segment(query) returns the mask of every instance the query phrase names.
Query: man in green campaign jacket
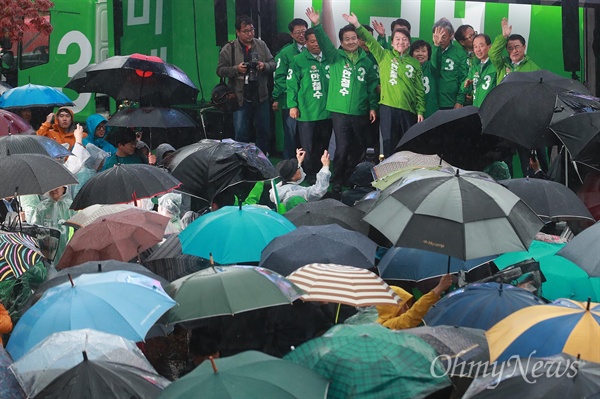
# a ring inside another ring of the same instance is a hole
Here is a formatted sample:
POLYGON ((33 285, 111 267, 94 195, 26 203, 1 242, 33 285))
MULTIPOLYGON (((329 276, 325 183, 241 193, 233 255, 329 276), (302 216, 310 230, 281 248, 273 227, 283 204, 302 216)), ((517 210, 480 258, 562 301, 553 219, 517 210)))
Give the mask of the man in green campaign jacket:
POLYGON ((520 35, 517 34, 511 35, 513 25, 509 25, 507 19, 503 18, 501 23, 502 27, 502 34, 496 37, 489 51, 489 56, 497 71, 497 83, 499 84, 506 75, 513 71, 523 72, 527 72, 539 70, 539 66, 532 61, 529 57, 525 55, 526 47, 525 39, 520 35), (503 57, 504 48, 508 50, 509 57, 503 57))
POLYGON ((325 58, 330 64, 330 79, 327 104, 327 110, 331 112, 336 145, 333 169, 334 192, 341 192, 342 185, 346 185, 347 181, 357 164, 362 160, 365 151, 364 142, 364 136, 368 130, 369 123, 376 121, 377 99, 376 87, 379 81, 376 76, 372 62, 358 45, 358 37, 354 26, 348 25, 340 29, 339 36, 342 48, 338 50, 327 36, 319 22, 319 14, 312 7, 307 9, 306 14, 314 25, 317 40, 325 58))
POLYGON ((274 86, 272 94, 273 102, 272 107, 274 111, 281 110, 284 134, 283 158, 288 159, 295 158, 296 154, 296 148, 297 132, 296 119, 290 118, 286 97, 286 79, 290 63, 293 58, 300 53, 305 44, 305 32, 308 27, 307 21, 297 18, 289 23, 288 28, 294 41, 283 47, 275 57, 276 67, 274 75, 274 86))
POLYGON ((309 181, 314 179, 321 166, 320 157, 327 148, 331 137, 332 125, 330 112, 326 109, 329 80, 329 66, 322 54, 315 35, 314 28, 310 28, 305 32, 306 40, 306 48, 292 60, 289 69, 287 81, 287 105, 290 110, 290 117, 297 120, 301 146, 306 153, 303 166, 309 181))
POLYGON ((468 73, 467 54, 459 44, 453 42, 454 30, 451 23, 446 18, 442 18, 434 24, 434 46, 431 60, 434 67, 440 71, 439 89, 439 96, 438 100, 440 109, 449 109, 461 107, 464 102, 464 99, 460 92, 460 88, 466 78, 468 73), (436 29, 438 33, 436 36, 436 29))
POLYGON ((480 107, 488 93, 496 86, 496 69, 489 58, 489 51, 491 44, 491 40, 489 36, 484 34, 478 34, 473 41, 474 51, 476 57, 470 68, 468 76, 461 89, 466 94, 472 94, 474 106, 480 107))
POLYGON ((359 22, 355 14, 351 12, 351 15, 343 14, 343 18, 357 28, 358 35, 365 40, 366 44, 379 64, 381 89, 380 114, 384 156, 388 157, 393 154, 396 146, 402 136, 412 125, 423 120, 425 109, 425 97, 420 64, 417 60, 409 56, 410 42, 410 33, 403 29, 394 31, 392 38, 392 50, 385 50, 376 40, 359 22))

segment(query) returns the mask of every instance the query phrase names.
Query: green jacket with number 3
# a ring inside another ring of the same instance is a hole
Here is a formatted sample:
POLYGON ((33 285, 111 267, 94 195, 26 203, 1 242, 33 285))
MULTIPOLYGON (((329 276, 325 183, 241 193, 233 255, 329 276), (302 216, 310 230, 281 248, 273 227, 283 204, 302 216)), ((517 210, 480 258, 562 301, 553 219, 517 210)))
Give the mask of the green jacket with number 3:
POLYGON ((368 115, 369 111, 378 109, 376 88, 379 83, 373 64, 364 51, 359 48, 356 54, 357 59, 353 62, 343 49, 337 49, 326 34, 321 24, 314 27, 316 38, 325 58, 330 65, 330 75, 327 106, 327 111, 351 115, 368 115))
POLYGON ((402 55, 393 49, 389 50, 384 49, 370 33, 361 25, 357 30, 358 36, 365 40, 367 46, 377 61, 379 68, 379 72, 381 88, 380 104, 395 108, 402 109, 413 113, 417 115, 425 115, 425 90, 423 86, 421 65, 417 60, 406 54, 402 55))
POLYGON ((317 121, 330 118, 330 112, 326 109, 328 93, 329 79, 328 69, 329 65, 324 57, 319 61, 305 48, 299 55, 295 57, 290 64, 287 79, 287 108, 299 108, 299 114, 298 121, 304 122, 311 121, 317 121))
POLYGON ((473 105, 479 107, 480 107, 483 101, 488 94, 496 85, 497 78, 496 73, 497 73, 496 68, 489 57, 483 65, 479 59, 474 60, 467 76, 467 80, 472 80, 472 85, 465 89, 463 83, 461 90, 464 94, 471 93, 473 94, 473 105))
POLYGON ((433 46, 431 61, 436 68, 440 71, 440 77, 438 89, 439 91, 439 108, 450 108, 454 107, 456 103, 460 104, 464 104, 465 98, 460 89, 464 82, 468 74, 467 54, 461 46, 453 41, 443 52, 439 46, 433 46))

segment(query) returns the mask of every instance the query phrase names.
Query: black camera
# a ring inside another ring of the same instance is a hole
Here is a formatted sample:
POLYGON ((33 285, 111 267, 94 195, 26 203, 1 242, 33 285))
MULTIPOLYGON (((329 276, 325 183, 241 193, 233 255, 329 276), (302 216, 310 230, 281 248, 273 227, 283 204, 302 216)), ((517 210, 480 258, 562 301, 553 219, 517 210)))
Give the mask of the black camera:
POLYGON ((251 61, 245 63, 247 67, 247 81, 250 82, 254 82, 258 80, 258 62, 259 60, 258 53, 254 52, 250 52, 250 57, 251 61))
POLYGON ((531 150, 529 158, 534 162, 537 162, 537 151, 535 150, 531 150))

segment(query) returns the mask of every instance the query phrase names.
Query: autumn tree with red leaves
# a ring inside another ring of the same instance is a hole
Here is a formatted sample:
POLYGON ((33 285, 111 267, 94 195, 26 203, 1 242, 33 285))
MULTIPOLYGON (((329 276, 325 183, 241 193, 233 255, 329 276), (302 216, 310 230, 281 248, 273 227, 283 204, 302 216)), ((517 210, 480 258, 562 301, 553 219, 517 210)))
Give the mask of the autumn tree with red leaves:
POLYGON ((0 28, 2 33, 2 37, 10 39, 14 44, 21 40, 24 30, 33 29, 48 35, 53 29, 49 21, 44 17, 54 5, 50 0, 0 0, 0 28), (29 27, 25 22, 27 18, 29 27))

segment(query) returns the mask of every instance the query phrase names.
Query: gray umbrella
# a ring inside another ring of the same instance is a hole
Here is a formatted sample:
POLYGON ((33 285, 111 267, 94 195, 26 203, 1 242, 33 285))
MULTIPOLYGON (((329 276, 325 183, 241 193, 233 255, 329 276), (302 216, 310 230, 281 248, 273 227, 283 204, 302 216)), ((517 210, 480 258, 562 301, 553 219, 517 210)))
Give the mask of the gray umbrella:
POLYGON ((600 222, 596 222, 593 226, 587 228, 576 236, 556 254, 568 259, 579 266, 587 272, 590 277, 600 277, 600 258, 598 250, 598 243, 600 243, 600 222))
POLYGON ((299 204, 291 210, 285 213, 284 216, 298 227, 301 226, 312 226, 332 224, 336 224, 346 229, 353 230, 368 236, 369 229, 369 225, 361 220, 364 215, 364 212, 348 206, 337 200, 333 199, 323 199, 323 200, 299 204))
POLYGON ((335 224, 319 226, 301 226, 297 229, 287 234, 275 238, 262 250, 259 266, 269 269, 286 276, 303 266, 313 263, 332 263, 369 269, 374 266, 376 243, 360 233, 345 229, 335 224))
POLYGON ((408 174, 384 190, 374 205, 363 219, 379 230, 396 246, 429 250, 465 260, 502 253, 527 249, 544 222, 518 197, 499 184, 481 178, 438 171, 418 170, 408 174))
POLYGON ((486 374, 476 377, 463 397, 464 398, 496 398, 500 399, 509 398, 527 398, 531 399, 542 398, 600 398, 600 368, 597 363, 583 361, 566 354, 560 354, 550 357, 542 358, 518 359, 512 362, 502 363, 502 368, 497 364, 494 372, 490 372, 492 366, 488 365, 486 374))
POLYGON ((15 195, 42 194, 61 186, 77 184, 78 182, 74 175, 62 165, 48 156, 37 154, 10 154, 12 155, 0 156, 0 180, 2 183, 0 187, 0 198, 10 197, 15 195))
POLYGON ((520 179, 503 180, 498 182, 522 199, 526 204, 532 208, 537 215, 544 219, 548 219, 553 221, 570 220, 585 220, 594 221, 593 217, 585 205, 577 195, 565 185, 549 180, 530 178, 518 178, 520 179))
POLYGON ((55 141, 45 136, 29 135, 7 135, 9 136, 0 137, 0 155, 15 154, 40 154, 49 156, 53 158, 61 158, 73 155, 70 151, 55 141))

